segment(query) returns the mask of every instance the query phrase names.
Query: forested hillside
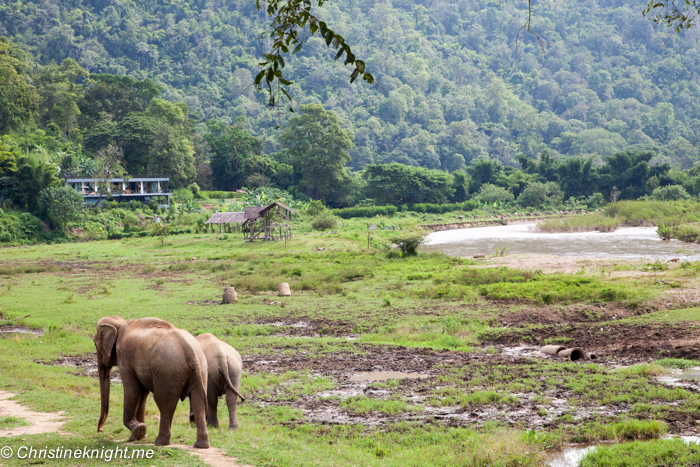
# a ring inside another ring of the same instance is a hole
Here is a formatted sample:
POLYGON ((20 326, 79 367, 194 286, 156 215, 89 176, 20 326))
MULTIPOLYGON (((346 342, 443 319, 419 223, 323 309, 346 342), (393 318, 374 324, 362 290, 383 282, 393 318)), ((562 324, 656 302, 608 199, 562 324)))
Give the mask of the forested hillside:
MULTIPOLYGON (((666 161, 679 168, 689 168, 697 161, 700 142, 700 35, 696 29, 679 33, 663 28, 657 31, 640 13, 646 2, 634 0, 534 2, 533 28, 542 40, 542 48, 530 33, 517 35, 527 16, 526 2, 501 2, 485 0, 432 1, 389 1, 351 0, 327 3, 316 13, 352 44, 359 59, 363 57, 382 88, 348 80, 351 70, 336 61, 321 39, 314 37, 287 66, 296 105, 318 103, 335 112, 353 136, 350 166, 359 169, 371 163, 398 162, 452 171, 462 169, 476 159, 492 159, 517 167, 516 154, 535 158, 546 148, 554 159, 562 156, 592 156, 597 164, 618 151, 652 149, 658 155, 651 161, 666 161)), ((265 16, 256 10, 254 1, 119 1, 74 0, 69 2, 0 1, 0 33, 34 55, 42 65, 73 57, 88 73, 105 73, 153 79, 163 86, 166 100, 185 102, 200 122, 215 118, 228 123, 244 115, 249 130, 265 138, 265 152, 279 152, 277 113, 267 110, 267 95, 254 93, 251 84, 267 42, 255 39, 267 24, 265 16)))

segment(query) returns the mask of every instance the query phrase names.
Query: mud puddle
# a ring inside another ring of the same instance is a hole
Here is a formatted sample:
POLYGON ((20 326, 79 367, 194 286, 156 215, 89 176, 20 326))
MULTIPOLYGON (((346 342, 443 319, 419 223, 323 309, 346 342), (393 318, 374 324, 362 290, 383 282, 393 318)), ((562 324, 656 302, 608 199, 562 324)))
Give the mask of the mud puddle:
POLYGON ((35 336, 40 336, 44 335, 43 330, 39 329, 34 329, 24 326, 8 325, 0 326, 0 333, 6 337, 11 337, 15 334, 27 334, 35 336))
MULTIPOLYGON (((245 324, 254 324, 279 328, 279 332, 274 333, 274 337, 289 336, 296 337, 300 336, 315 337, 329 336, 338 337, 353 337, 353 331, 355 327, 352 323, 348 322, 324 319, 314 319, 304 316, 297 316, 287 320, 259 321, 245 324)), ((230 322, 234 326, 241 323, 230 322)))
POLYGON ((429 378, 430 376, 426 374, 416 373, 409 373, 386 371, 381 371, 379 372, 361 372, 350 377, 348 381, 363 382, 371 382, 391 380, 396 379, 396 380, 409 379, 420 379, 429 378))
POLYGON ((559 453, 553 456, 547 464, 550 467, 578 467, 579 463, 586 454, 596 449, 601 444, 583 444, 579 445, 573 445, 566 447, 559 453))
MULTIPOLYGON (((88 355, 72 356, 66 356, 50 362, 36 362, 41 364, 66 367, 76 369, 70 373, 77 376, 87 376, 95 378, 98 378, 98 373, 96 356, 93 354, 86 354, 88 355)), ((112 368, 110 381, 114 383, 121 384, 122 382, 118 369, 116 366, 112 368)))
MULTIPOLYGON (((461 392, 459 382, 456 386, 448 380, 471 365, 479 365, 475 372, 506 371, 515 379, 520 378, 536 363, 522 355, 524 349, 532 353, 539 352, 539 347, 515 348, 502 352, 466 353, 428 349, 354 344, 355 352, 335 352, 319 355, 299 353, 287 356, 282 348, 271 350, 269 354, 244 356, 244 371, 249 374, 259 372, 281 374, 291 371, 332 380, 335 388, 312 394, 290 394, 283 386, 247 394, 251 403, 263 407, 287 405, 294 399, 294 406, 303 409, 305 421, 288 423, 294 425, 303 423, 338 424, 359 424, 368 427, 385 425, 401 421, 418 421, 424 423, 437 423, 448 426, 481 426, 494 421, 502 424, 540 430, 552 425, 560 417, 566 414, 580 422, 592 419, 615 417, 625 413, 625 407, 572 404, 577 395, 561 387, 516 394, 503 394, 503 399, 467 407, 456 401, 444 406, 433 406, 434 401, 443 399, 441 390, 461 392), (387 406, 396 403, 400 405, 399 413, 387 406), (378 407, 368 413, 362 406, 378 407)), ((489 387, 473 387, 469 392, 488 391, 489 387)), ((467 372, 462 378, 472 378, 467 372)))
POLYGON ((694 367, 683 370, 677 369, 669 369, 669 374, 659 376, 655 377, 658 381, 671 386, 687 388, 694 387, 700 389, 700 367, 694 367))
MULTIPOLYGON (((611 446, 615 444, 614 442, 602 442, 599 443, 567 445, 562 451, 553 455, 550 459, 547 465, 550 467, 577 467, 585 455, 603 446, 611 446)), ((671 439, 678 438, 683 440, 687 443, 700 443, 700 436, 677 436, 667 435, 661 439, 671 439)))

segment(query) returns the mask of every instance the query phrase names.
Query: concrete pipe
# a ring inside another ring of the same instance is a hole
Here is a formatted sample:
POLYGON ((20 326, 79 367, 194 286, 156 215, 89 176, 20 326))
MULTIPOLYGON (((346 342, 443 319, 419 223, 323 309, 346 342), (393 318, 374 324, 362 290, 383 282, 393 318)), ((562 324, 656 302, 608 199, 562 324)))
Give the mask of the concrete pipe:
POLYGON ((588 356, 589 359, 592 360, 597 360, 599 358, 597 354, 595 353, 590 353, 588 356))
POLYGON ((279 296, 291 296, 291 292, 290 287, 288 283, 280 283, 278 286, 278 290, 279 296))
POLYGON ((543 354, 554 355, 558 355, 559 353, 560 352, 565 350, 567 346, 557 345, 547 345, 542 348, 540 352, 543 354))
POLYGON ((560 351, 557 355, 563 358, 569 358, 571 361, 586 360, 587 357, 585 352, 579 348, 571 348, 560 351))
POLYGON ((237 292, 236 292, 234 287, 226 287, 228 288, 224 288, 223 295, 223 302, 226 304, 236 303, 237 301, 237 292))

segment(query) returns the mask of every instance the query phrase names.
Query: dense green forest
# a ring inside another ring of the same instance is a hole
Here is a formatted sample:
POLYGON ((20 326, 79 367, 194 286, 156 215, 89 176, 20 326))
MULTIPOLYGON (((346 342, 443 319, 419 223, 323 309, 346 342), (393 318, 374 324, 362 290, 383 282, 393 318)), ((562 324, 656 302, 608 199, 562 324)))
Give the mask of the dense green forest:
MULTIPOLYGON (((326 3, 317 13, 355 46, 356 56, 363 57, 381 87, 347 82, 351 70, 336 61, 321 39, 314 36, 287 67, 296 104, 317 103, 334 112, 354 137, 350 165, 358 170, 371 163, 397 162, 455 171, 476 159, 490 158, 515 167, 517 153, 535 158, 547 147, 552 155, 591 156, 598 162, 620 150, 650 149, 674 167, 690 168, 697 159, 700 134, 699 31, 654 30, 653 24, 640 13, 646 1, 535 2, 533 28, 543 41, 542 49, 531 34, 517 35, 527 15, 527 2, 467 1, 354 1, 326 3)), ((278 114, 267 109, 267 95, 253 93, 252 80, 267 43, 256 39, 267 23, 252 1, 219 2, 207 1, 125 1, 117 3, 80 0, 60 3, 22 0, 0 2, 0 34, 21 45, 43 64, 72 58, 87 71, 152 79, 163 86, 165 99, 185 103, 200 122, 215 118, 230 123, 244 115, 248 130, 265 138, 265 152, 274 153, 281 149, 276 130, 278 114)))
POLYGON ((68 173, 97 176, 115 172, 108 155, 117 155, 117 169, 130 174, 166 173, 176 188, 191 186, 219 190, 254 189, 267 186, 287 191, 299 199, 318 199, 331 207, 428 203, 510 203, 533 208, 566 204, 596 206, 606 201, 651 196, 662 199, 700 195, 700 106, 698 30, 657 29, 641 15, 642 4, 621 2, 534 2, 533 27, 542 42, 520 29, 527 17, 527 4, 489 1, 353 1, 325 4, 316 13, 347 39, 377 79, 378 85, 348 81, 351 70, 336 61, 322 39, 312 36, 297 55, 288 58, 285 75, 293 81, 294 113, 270 110, 266 93, 254 93, 253 79, 268 42, 257 39, 270 20, 250 2, 99 2, 84 0, 62 2, 0 1, 0 197, 6 205, 41 215, 40 193, 68 173))

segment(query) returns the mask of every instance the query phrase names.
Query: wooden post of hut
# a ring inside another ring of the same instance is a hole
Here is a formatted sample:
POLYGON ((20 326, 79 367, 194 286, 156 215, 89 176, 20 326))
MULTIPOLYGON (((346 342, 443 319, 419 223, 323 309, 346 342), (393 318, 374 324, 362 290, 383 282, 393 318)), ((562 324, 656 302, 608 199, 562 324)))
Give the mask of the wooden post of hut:
POLYGON ((285 239, 285 246, 287 240, 291 238, 291 229, 290 222, 292 214, 297 214, 297 212, 280 202, 274 202, 258 212, 263 222, 263 228, 265 232, 264 238, 267 240, 274 240, 274 230, 279 228, 280 237, 285 239))

